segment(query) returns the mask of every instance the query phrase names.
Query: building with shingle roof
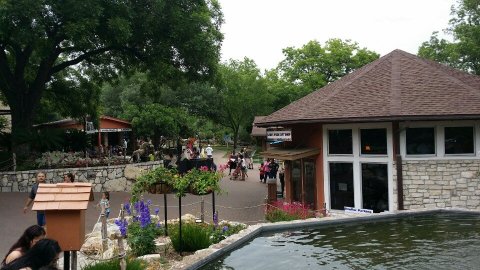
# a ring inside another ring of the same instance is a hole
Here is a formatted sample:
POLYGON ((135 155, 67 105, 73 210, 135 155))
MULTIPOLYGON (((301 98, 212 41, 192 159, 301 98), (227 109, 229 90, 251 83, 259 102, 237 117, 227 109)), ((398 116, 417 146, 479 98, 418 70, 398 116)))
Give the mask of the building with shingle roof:
POLYGON ((371 209, 376 212, 433 207, 456 207, 480 210, 480 181, 478 176, 480 169, 480 77, 398 50, 393 51, 373 62, 257 121, 256 127, 291 129, 292 141, 283 143, 282 148, 264 151, 264 157, 280 158, 287 149, 298 151, 298 157, 286 162, 286 199, 311 204, 317 209, 343 209, 349 207, 360 209, 371 209), (317 149, 318 154, 305 157, 306 153, 315 153, 317 149))

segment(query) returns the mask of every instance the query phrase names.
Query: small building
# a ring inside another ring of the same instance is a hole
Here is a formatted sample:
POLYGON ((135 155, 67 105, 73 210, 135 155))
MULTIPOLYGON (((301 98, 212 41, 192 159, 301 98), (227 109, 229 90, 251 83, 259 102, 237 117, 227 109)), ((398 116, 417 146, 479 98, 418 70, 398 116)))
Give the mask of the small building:
POLYGON ((97 145, 109 146, 110 145, 118 145, 123 146, 123 142, 122 142, 124 138, 130 138, 130 135, 126 133, 132 131, 132 127, 131 123, 125 120, 120 119, 108 116, 99 116, 99 129, 95 129, 92 122, 88 122, 82 123, 77 120, 73 119, 66 119, 35 125, 36 128, 46 128, 73 129, 77 130, 84 131, 88 134, 96 134, 95 140, 97 145))
POLYGON ((39 211, 45 211, 48 230, 47 231, 47 237, 54 239, 58 241, 63 251, 79 251, 85 240, 85 212, 89 202, 94 200, 91 183, 59 183, 57 184, 40 184, 33 205, 32 210, 39 211))
POLYGON ((302 98, 256 122, 257 127, 281 127, 291 131, 291 141, 284 142, 280 148, 267 150, 263 156, 286 160, 286 200, 306 203, 317 209, 343 209, 347 206, 362 209, 370 209, 376 212, 425 208, 451 208, 480 209, 480 76, 473 75, 399 50, 395 50, 377 60, 302 98))

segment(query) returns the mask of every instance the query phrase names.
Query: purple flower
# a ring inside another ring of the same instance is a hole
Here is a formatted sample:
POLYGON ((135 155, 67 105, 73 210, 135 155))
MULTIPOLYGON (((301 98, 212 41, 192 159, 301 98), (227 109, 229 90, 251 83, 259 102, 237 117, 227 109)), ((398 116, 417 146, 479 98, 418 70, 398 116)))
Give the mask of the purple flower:
POLYGON ((159 228, 162 226, 160 222, 161 221, 157 222, 156 227, 159 228))
POLYGON ((160 210, 159 208, 155 208, 155 215, 159 215, 158 214, 160 210))
POLYGON ((147 205, 151 205, 152 203, 152 201, 150 199, 147 201, 147 205))
POLYGON ((127 215, 131 215, 131 210, 130 203, 127 202, 124 206, 125 211, 129 214, 127 215))
POLYGON ((228 226, 224 226, 222 229, 222 233, 226 233, 224 232, 228 231, 229 227, 228 226))
POLYGON ((116 221, 115 219, 115 224, 118 226, 122 236, 125 237, 127 233, 128 223, 126 219, 120 220, 121 219, 117 219, 116 221))

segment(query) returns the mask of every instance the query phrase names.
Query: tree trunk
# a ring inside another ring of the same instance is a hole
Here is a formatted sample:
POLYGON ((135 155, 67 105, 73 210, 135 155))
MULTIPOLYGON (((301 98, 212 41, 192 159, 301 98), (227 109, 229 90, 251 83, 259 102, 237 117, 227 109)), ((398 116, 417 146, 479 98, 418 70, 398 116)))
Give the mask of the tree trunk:
POLYGON ((24 156, 29 154, 31 149, 30 146, 31 141, 32 127, 34 112, 34 106, 25 105, 31 102, 21 102, 23 97, 18 97, 17 102, 21 103, 14 106, 10 106, 11 110, 12 124, 12 136, 11 134, 12 152, 19 156, 24 156))

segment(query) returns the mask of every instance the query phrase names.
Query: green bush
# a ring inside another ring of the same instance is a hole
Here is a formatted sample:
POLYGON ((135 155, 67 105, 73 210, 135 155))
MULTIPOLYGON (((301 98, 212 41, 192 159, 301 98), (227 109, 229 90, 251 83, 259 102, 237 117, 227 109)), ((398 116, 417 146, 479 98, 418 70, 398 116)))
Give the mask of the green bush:
POLYGON ((180 242, 179 233, 179 224, 175 224, 171 225, 168 229, 170 238, 173 246, 176 251, 192 252, 209 247, 212 243, 210 237, 212 231, 209 227, 204 224, 186 223, 182 223, 182 242, 180 242))
MULTIPOLYGON (((112 260, 100 262, 95 264, 90 264, 83 267, 82 266, 82 270, 119 270, 120 268, 120 259, 112 259, 112 260)), ((138 259, 127 259, 127 265, 126 269, 131 270, 141 270, 146 269, 146 262, 138 259)))
POLYGON ((135 222, 136 223, 131 223, 128 227, 128 233, 127 242, 131 249, 133 255, 138 256, 143 256, 143 255, 156 253, 156 248, 154 240, 157 236, 158 230, 154 224, 149 224, 142 229, 139 223, 135 222))

